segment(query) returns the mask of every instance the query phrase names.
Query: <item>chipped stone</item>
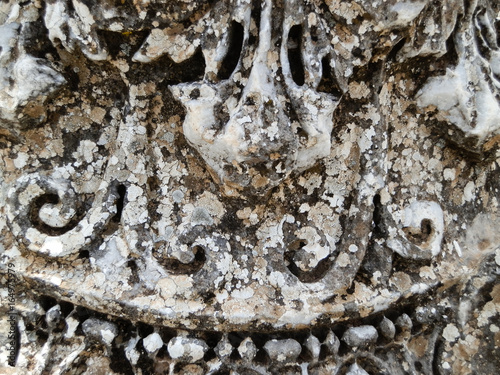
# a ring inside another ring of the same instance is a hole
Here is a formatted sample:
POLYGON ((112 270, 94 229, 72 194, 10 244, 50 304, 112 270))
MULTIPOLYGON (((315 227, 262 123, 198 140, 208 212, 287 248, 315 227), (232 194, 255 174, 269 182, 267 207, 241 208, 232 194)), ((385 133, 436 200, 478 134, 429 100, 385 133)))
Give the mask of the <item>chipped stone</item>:
POLYGON ((49 309, 46 314, 46 321, 49 327, 51 328, 55 328, 59 322, 60 322, 63 317, 61 311, 60 305, 56 305, 49 309))
POLYGON ((228 336, 224 336, 223 339, 218 342, 216 347, 213 349, 220 358, 226 358, 232 354, 234 348, 233 347, 227 337, 228 336))

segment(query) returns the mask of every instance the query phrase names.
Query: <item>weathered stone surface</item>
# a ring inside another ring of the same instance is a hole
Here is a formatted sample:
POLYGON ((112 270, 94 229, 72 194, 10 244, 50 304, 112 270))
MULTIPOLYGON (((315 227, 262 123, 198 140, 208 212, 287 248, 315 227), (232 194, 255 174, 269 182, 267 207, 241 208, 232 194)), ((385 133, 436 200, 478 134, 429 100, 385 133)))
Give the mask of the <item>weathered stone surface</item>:
POLYGON ((393 322, 385 317, 384 317, 380 324, 379 325, 379 329, 381 333, 385 338, 390 340, 394 339, 396 332, 396 328, 393 322))
POLYGON ((329 331, 326 338, 324 342, 325 347, 330 351, 330 354, 337 355, 340 347, 340 341, 336 335, 331 331, 329 331))
POLYGON ((256 346, 251 339, 252 338, 246 337, 241 343, 238 348, 238 351, 241 357, 245 360, 250 361, 254 359, 256 355, 258 350, 256 346))
POLYGON ((352 347, 365 346, 376 342, 378 338, 378 333, 374 326, 364 325, 365 326, 353 327, 348 329, 343 335, 342 340, 348 345, 352 347))
POLYGON ((206 343, 202 340, 197 339, 193 338, 181 337, 174 337, 168 344, 168 351, 170 355, 173 359, 178 360, 190 362, 195 362, 201 360, 208 349, 206 343))
POLYGON ((267 342, 264 346, 265 350, 271 359, 272 361, 280 363, 282 362, 287 363, 296 361, 302 350, 301 345, 297 341, 292 339, 280 340, 275 340, 275 339, 267 342))
POLYGON ((349 369, 349 370, 346 375, 369 375, 369 373, 365 371, 365 370, 361 368, 355 363, 349 369))
POLYGON ((86 336, 92 339, 97 340, 110 346, 114 339, 118 334, 118 330, 115 324, 97 319, 91 318, 82 323, 82 329, 86 336))
POLYGON ((102 0, 0 1, 0 276, 5 287, 1 292, 0 372, 9 373, 14 367, 27 374, 142 373, 315 373, 466 374, 499 372, 500 250, 499 178, 500 172, 500 6, 497 0, 378 1, 262 0, 102 0))
POLYGON ((313 359, 313 360, 317 360, 319 357, 321 349, 321 344, 318 338, 312 335, 307 338, 307 339, 303 345, 307 348, 313 359))
POLYGON ((158 333, 153 333, 144 338, 143 341, 143 345, 146 350, 150 353, 153 353, 162 348, 163 344, 161 337, 158 333))

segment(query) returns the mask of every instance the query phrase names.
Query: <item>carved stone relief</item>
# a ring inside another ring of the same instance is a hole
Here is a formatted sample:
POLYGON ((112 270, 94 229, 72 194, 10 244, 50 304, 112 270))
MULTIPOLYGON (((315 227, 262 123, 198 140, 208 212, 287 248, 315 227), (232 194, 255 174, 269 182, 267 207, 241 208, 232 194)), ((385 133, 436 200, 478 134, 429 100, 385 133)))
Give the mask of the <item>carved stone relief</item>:
POLYGON ((0 347, 1 370, 43 374, 492 374, 500 370, 499 286, 500 246, 498 199, 500 120, 500 6, 496 0, 378 1, 260 0, 82 0, 14 1, 0 2, 0 193, 1 271, 6 284, 2 300, 15 299, 15 361, 8 360, 8 345, 0 347))

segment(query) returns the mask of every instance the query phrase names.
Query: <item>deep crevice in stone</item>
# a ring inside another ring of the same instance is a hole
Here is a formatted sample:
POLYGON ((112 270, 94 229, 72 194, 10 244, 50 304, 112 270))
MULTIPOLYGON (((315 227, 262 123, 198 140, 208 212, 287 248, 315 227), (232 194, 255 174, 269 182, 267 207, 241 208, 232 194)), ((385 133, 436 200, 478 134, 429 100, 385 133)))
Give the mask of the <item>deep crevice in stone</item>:
POLYGON ((125 185, 118 185, 117 188, 117 192, 118 196, 116 200, 116 213, 111 220, 115 223, 119 223, 121 220, 122 215, 125 204, 125 201, 127 189, 125 185))
POLYGON ((290 30, 288 36, 288 57, 291 74, 294 81, 297 85, 302 86, 305 81, 305 77, 304 66, 302 60, 302 40, 303 36, 302 25, 294 25, 290 30))
POLYGON ((243 47, 244 29, 242 25, 239 22, 233 21, 230 26, 229 33, 229 48, 227 53, 223 61, 218 73, 218 79, 223 80, 228 79, 232 74, 236 68, 240 59, 242 48, 243 47))
POLYGON ((317 88, 317 91, 331 94, 336 97, 340 98, 342 96, 342 92, 332 70, 330 63, 331 55, 326 55, 328 56, 323 57, 321 61, 322 67, 322 76, 317 88))
POLYGON ((203 266, 206 260, 206 256, 204 246, 196 245, 191 248, 194 254, 194 260, 189 263, 184 263, 179 260, 174 258, 170 258, 158 259, 159 263, 169 272, 173 274, 193 274, 199 271, 203 266))

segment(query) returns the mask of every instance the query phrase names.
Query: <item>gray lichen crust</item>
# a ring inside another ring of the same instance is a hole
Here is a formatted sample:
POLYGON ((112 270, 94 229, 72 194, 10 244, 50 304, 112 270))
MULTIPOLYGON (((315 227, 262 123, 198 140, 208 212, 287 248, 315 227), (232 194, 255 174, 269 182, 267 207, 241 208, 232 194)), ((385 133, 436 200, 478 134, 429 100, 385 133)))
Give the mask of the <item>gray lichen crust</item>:
MULTIPOLYGON (((15 268, 19 343, 16 365, 34 374, 89 374, 92 367, 103 373, 176 373, 447 374, 497 373, 500 369, 500 307, 498 279, 500 264, 499 203, 500 151, 500 4, 495 0, 342 1, 296 0, 118 0, 13 0, 0 2, 0 251, 2 279, 15 268)), ((0 348, 0 366, 4 363, 5 349, 0 348)))

